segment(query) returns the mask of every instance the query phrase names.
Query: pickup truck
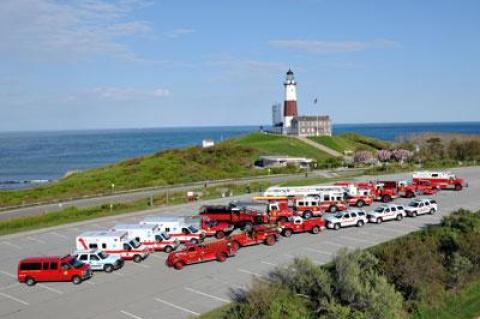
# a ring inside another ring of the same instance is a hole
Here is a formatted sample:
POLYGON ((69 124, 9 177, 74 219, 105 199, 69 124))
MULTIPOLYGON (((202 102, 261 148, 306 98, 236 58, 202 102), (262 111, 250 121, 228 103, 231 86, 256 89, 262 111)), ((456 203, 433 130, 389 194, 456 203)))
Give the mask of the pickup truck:
POLYGON ((168 256, 166 261, 167 267, 173 267, 178 270, 182 270, 186 264, 187 265, 215 260, 223 263, 229 257, 235 256, 237 251, 230 240, 222 239, 220 240, 205 242, 197 245, 187 242, 184 244, 186 248, 171 252, 168 256))
POLYGON ((303 218, 299 216, 295 216, 286 222, 279 223, 278 230, 284 237, 290 237, 293 233, 297 233, 310 232, 313 234, 318 234, 321 230, 325 229, 325 223, 324 219, 320 217, 316 217, 307 219, 303 219, 303 218))
POLYGON ((203 218, 201 218, 200 225, 201 230, 203 230, 206 236, 214 236, 218 239, 222 239, 223 238, 234 230, 234 225, 231 224, 227 222, 223 222, 216 220, 211 220, 207 217, 203 218))
POLYGON ((237 250, 241 247, 262 244, 262 243, 268 246, 274 245, 279 238, 279 236, 275 227, 276 226, 254 225, 251 231, 243 231, 231 234, 228 238, 232 242, 232 246, 237 250))

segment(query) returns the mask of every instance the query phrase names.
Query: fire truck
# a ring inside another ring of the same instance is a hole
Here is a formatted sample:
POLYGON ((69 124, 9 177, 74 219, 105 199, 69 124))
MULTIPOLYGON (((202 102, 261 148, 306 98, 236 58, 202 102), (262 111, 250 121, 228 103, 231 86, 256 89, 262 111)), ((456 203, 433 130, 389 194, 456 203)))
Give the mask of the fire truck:
POLYGON ((203 230, 206 236, 214 236, 218 239, 222 239, 223 238, 234 230, 234 225, 231 224, 227 222, 221 222, 217 220, 211 220, 207 217, 201 217, 200 223, 200 229, 203 230))
POLYGON ((283 223, 279 224, 278 230, 282 235, 286 237, 290 237, 293 233, 297 233, 310 232, 313 234, 317 234, 327 226, 323 218, 318 218, 304 219, 298 216, 295 216, 288 221, 283 223))
POLYGON ((340 182, 336 182, 335 185, 344 187, 345 191, 346 202, 350 206, 362 207, 366 205, 370 206, 373 202, 374 198, 371 185, 368 183, 362 183, 340 182))
POLYGON ((241 247, 262 244, 262 243, 268 246, 272 246, 279 240, 279 236, 276 229, 274 225, 254 225, 251 231, 238 231, 231 234, 228 238, 232 242, 232 246, 237 250, 241 247))
POLYGON ((431 185, 440 189, 453 189, 459 191, 468 186, 464 179, 458 177, 454 174, 450 172, 430 171, 422 171, 413 173, 412 179, 414 185, 423 181, 427 181, 431 183, 431 185))

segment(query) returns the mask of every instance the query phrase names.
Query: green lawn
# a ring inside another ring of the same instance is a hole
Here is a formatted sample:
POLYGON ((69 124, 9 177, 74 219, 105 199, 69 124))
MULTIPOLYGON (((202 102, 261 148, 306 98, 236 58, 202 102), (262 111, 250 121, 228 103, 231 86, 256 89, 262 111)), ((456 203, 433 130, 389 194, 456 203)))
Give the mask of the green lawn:
POLYGON ((332 156, 317 149, 294 138, 283 136, 261 133, 254 133, 234 139, 233 142, 239 145, 247 145, 257 149, 264 155, 280 155, 297 156, 311 158, 319 161, 323 161, 332 157, 332 156))
POLYGON ((384 148, 387 148, 391 145, 387 142, 383 141, 373 138, 360 135, 353 133, 346 133, 334 136, 330 136, 310 137, 310 139, 320 144, 324 145, 333 149, 343 154, 346 151, 366 150, 370 150, 372 151, 384 148))

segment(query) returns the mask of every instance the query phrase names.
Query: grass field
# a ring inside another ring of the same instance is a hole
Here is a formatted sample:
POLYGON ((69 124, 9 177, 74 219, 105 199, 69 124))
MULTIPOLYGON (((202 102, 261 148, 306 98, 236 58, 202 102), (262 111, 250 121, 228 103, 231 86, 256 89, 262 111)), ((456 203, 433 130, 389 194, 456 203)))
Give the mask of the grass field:
POLYGON ((367 150, 371 150, 372 151, 384 148, 387 148, 391 145, 387 142, 353 133, 345 133, 340 135, 330 136, 310 137, 310 139, 317 143, 324 145, 337 151, 343 153, 346 151, 367 150))

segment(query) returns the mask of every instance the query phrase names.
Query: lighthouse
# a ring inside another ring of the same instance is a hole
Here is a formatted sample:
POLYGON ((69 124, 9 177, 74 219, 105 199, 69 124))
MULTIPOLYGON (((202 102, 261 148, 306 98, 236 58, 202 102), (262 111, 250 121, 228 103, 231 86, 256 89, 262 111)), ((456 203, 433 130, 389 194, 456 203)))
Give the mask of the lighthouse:
POLYGON ((294 78, 294 74, 290 68, 286 74, 286 79, 284 83, 285 90, 284 113, 283 111, 284 118, 283 127, 287 134, 290 129, 292 125, 292 121, 294 117, 298 116, 297 106, 296 83, 294 78))

